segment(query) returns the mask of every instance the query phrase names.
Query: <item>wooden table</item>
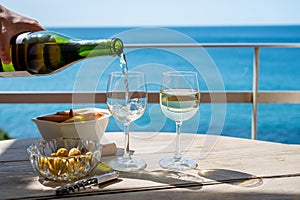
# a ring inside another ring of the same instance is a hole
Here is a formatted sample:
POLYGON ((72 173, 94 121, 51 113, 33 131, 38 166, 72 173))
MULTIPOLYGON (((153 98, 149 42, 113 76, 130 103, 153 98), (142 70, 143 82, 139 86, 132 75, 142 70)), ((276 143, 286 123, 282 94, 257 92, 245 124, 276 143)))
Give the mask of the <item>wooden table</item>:
MULTIPOLYGON (((173 155, 175 135, 174 133, 132 133, 131 146, 134 151, 134 156, 144 158, 147 163, 147 169, 138 173, 121 173, 119 180, 115 181, 65 196, 62 198, 100 199, 202 199, 300 199, 300 146, 275 143, 228 137, 218 137, 199 134, 182 134, 182 145, 185 155, 197 160, 198 165, 196 169, 181 172, 162 170, 158 163, 161 158, 169 155, 173 155), (202 148, 208 154, 200 154, 202 148)), ((61 184, 39 178, 31 166, 25 148, 41 138, 30 138, 28 139, 7 140, 0 142, 0 199, 56 199, 55 189, 61 184)), ((106 133, 103 142, 115 142, 119 148, 123 146, 123 133, 106 133)), ((97 167, 90 176, 104 172, 97 167)), ((106 162, 113 157, 103 157, 102 162, 106 162)))

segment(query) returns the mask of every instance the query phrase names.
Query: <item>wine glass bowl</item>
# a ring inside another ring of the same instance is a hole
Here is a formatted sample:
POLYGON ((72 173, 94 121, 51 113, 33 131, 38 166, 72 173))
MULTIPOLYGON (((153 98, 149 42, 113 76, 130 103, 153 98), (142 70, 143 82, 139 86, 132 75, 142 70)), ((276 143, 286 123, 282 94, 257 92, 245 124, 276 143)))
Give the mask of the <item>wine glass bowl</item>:
POLYGON ((142 116, 146 109, 147 99, 146 85, 145 82, 144 73, 140 72, 128 72, 124 73, 120 72, 112 72, 109 76, 106 95, 107 99, 107 103, 108 109, 112 115, 116 119, 124 124, 124 129, 125 139, 124 152, 123 157, 112 160, 107 164, 115 170, 129 172, 133 171, 137 171, 145 168, 146 164, 144 160, 138 158, 134 158, 130 155, 129 142, 129 128, 131 122, 136 120, 142 116))
POLYGON ((166 117, 176 122, 176 144, 175 153, 173 157, 164 158, 160 160, 160 167, 173 170, 185 170, 197 167, 197 163, 193 160, 189 158, 182 157, 181 149, 180 144, 180 136, 181 132, 182 122, 190 119, 196 114, 199 108, 200 98, 199 86, 198 82, 197 73, 188 71, 173 71, 169 72, 164 72, 162 75, 162 79, 160 95, 160 106, 163 113, 166 117))
POLYGON ((142 116, 145 110, 145 95, 147 94, 141 94, 139 97, 135 98, 130 98, 132 97, 130 94, 126 105, 125 106, 124 102, 119 102, 125 100, 114 99, 116 98, 115 94, 109 92, 108 97, 110 102, 108 104, 107 102, 108 108, 109 110, 114 117, 118 120, 124 123, 129 123, 133 121, 134 121, 142 116))
POLYGON ((199 94, 197 90, 189 89, 178 89, 174 88, 176 89, 170 89, 162 90, 160 93, 160 103, 162 112, 169 118, 174 121, 184 121, 188 120, 193 117, 198 110, 199 105, 198 100, 199 102, 199 94))

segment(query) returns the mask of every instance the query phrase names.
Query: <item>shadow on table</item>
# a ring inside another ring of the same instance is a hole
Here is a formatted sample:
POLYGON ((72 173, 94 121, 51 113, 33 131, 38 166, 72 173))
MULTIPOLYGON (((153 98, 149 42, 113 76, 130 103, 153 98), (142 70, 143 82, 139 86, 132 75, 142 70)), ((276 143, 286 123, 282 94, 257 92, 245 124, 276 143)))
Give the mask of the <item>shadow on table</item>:
POLYGON ((261 178, 257 177, 254 175, 243 172, 233 170, 225 169, 203 169, 205 170, 200 170, 198 173, 199 176, 212 180, 220 182, 234 185, 244 187, 257 187, 263 184, 263 180, 261 178))
POLYGON ((185 172, 173 171, 163 170, 145 171, 146 170, 136 173, 122 173, 120 178, 124 178, 137 179, 151 181, 158 183, 166 184, 171 187, 179 187, 186 188, 192 190, 198 190, 202 188, 202 185, 203 179, 200 177, 189 174, 185 172))
MULTIPOLYGON (((203 178, 199 177, 200 176, 190 174, 185 171, 182 172, 178 171, 172 171, 160 169, 152 171, 142 170, 138 172, 130 172, 132 173, 121 172, 120 177, 120 179, 124 178, 140 180, 148 181, 152 181, 152 182, 164 184, 165 185, 158 185, 153 187, 154 188, 158 187, 156 188, 178 187, 187 188, 191 190, 197 190, 201 189, 203 180, 203 178)), ((97 167, 93 172, 94 173, 106 171, 111 171, 114 170, 110 168, 107 163, 108 161, 109 160, 118 156, 122 156, 123 154, 123 149, 119 148, 118 149, 117 154, 114 156, 105 157, 104 161, 100 163, 97 167)), ((130 152, 133 153, 134 151, 130 152)), ((151 188, 153 184, 149 184, 152 185, 151 188)))

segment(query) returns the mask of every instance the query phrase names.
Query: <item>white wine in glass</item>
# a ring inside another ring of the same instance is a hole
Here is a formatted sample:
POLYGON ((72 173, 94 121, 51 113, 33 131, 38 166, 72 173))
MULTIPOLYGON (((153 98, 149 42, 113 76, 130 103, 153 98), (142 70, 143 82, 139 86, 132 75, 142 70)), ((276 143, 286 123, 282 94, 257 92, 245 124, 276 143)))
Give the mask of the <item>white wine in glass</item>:
POLYGON ((196 72, 184 71, 174 71, 170 72, 164 72, 162 75, 162 79, 160 95, 160 105, 161 109, 165 116, 172 120, 176 122, 176 142, 175 153, 173 157, 164 158, 160 160, 160 167, 173 170, 180 170, 178 171, 194 168, 198 165, 196 162, 190 158, 182 157, 180 146, 180 136, 181 132, 182 122, 188 120, 194 116, 199 109, 200 97, 199 87, 198 80, 196 72))
POLYGON ((125 141, 123 157, 118 158, 110 161, 108 165, 115 170, 129 172, 141 170, 145 168, 146 164, 144 160, 139 158, 134 158, 130 155, 129 140, 129 133, 130 123, 136 120, 142 116, 146 109, 147 99, 147 94, 144 73, 140 72, 126 72, 125 74, 121 72, 114 72, 109 75, 109 79, 106 93, 108 109, 115 118, 120 121, 123 122, 124 126, 125 141))

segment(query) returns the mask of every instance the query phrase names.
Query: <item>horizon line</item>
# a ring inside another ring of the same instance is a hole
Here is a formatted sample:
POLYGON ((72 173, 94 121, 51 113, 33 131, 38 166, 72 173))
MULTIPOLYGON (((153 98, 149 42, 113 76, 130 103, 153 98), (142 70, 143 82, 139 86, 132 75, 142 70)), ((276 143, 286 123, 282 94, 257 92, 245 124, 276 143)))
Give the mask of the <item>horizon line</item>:
POLYGON ((70 25, 62 26, 63 25, 53 26, 46 25, 43 27, 50 28, 133 28, 152 27, 170 27, 174 28, 179 27, 204 27, 202 28, 209 27, 273 27, 296 26, 300 26, 300 24, 260 24, 254 25, 256 24, 238 25, 234 25, 236 24, 232 25, 156 25, 158 26, 152 25, 145 25, 141 26, 135 25, 118 25, 120 26, 115 25, 109 26, 110 25, 105 25, 83 26, 85 25, 77 26, 68 26, 70 25))

